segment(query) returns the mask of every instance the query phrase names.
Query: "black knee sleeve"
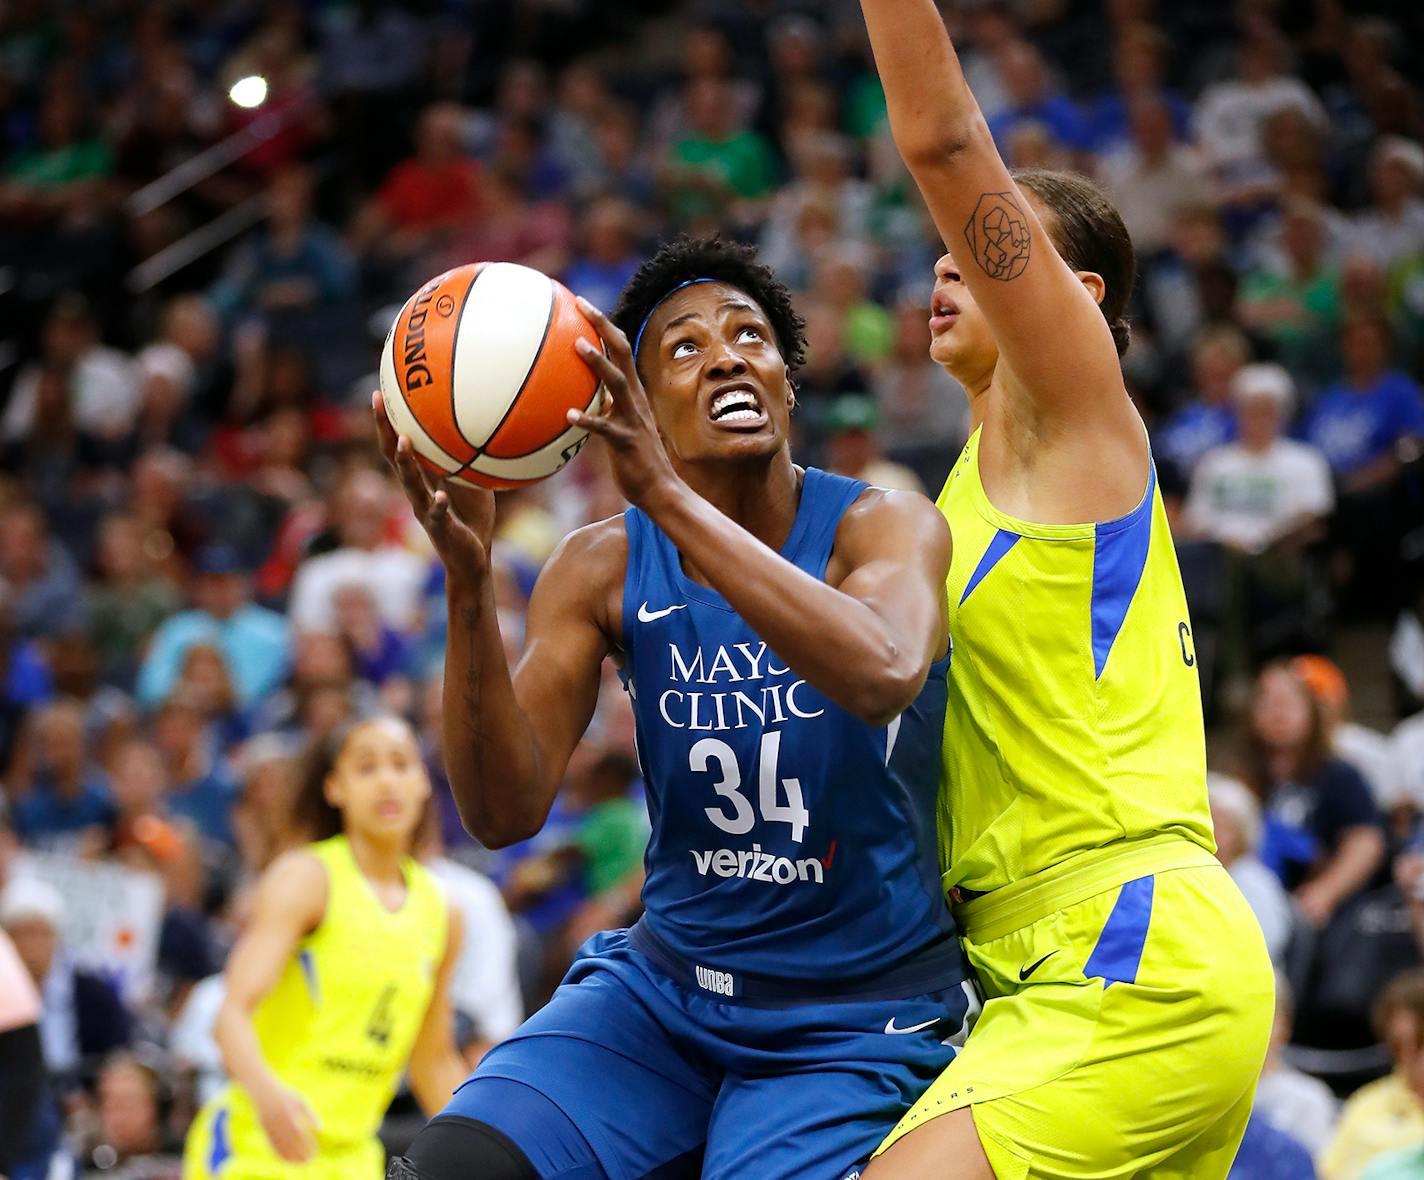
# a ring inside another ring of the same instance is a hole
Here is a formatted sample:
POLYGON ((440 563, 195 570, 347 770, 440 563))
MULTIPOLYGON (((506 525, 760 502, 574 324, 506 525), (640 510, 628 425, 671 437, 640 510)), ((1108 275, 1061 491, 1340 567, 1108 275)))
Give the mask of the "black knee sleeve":
POLYGON ((406 1155, 392 1160, 386 1174, 387 1180, 540 1180, 538 1173, 520 1148, 502 1132, 485 1123, 455 1115, 441 1115, 431 1122, 417 1135, 406 1155))

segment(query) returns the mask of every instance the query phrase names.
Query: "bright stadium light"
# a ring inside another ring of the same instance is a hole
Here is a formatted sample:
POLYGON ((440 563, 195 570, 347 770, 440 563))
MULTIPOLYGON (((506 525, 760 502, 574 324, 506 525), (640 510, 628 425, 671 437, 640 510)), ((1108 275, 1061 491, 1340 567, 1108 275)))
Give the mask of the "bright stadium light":
POLYGON ((259 75, 251 75, 239 79, 233 83, 229 91, 229 98, 236 105, 249 109, 258 107, 264 102, 268 92, 268 85, 266 79, 259 75))

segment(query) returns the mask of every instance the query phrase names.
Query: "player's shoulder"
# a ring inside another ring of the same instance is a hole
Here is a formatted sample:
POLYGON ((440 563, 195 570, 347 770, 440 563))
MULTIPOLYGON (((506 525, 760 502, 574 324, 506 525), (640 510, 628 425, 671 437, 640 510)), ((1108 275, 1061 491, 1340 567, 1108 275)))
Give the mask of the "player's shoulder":
POLYGON ((315 845, 303 845, 286 850, 278 855, 265 870, 262 879, 264 886, 269 884, 288 885, 320 885, 328 880, 327 862, 317 853, 315 845))
POLYGON ((923 544, 940 538, 948 545, 949 527, 938 507, 921 492, 883 488, 872 485, 865 488, 846 510, 837 529, 835 548, 837 553, 872 546, 877 550, 907 536, 913 536, 923 544))
POLYGON ((616 637, 629 551, 628 540, 623 518, 620 514, 574 529, 560 541, 539 575, 535 596, 542 612, 545 605, 556 611, 574 610, 589 617, 605 632, 616 637))
POLYGON ((257 885, 256 906, 259 912, 270 907, 287 913, 291 916, 319 920, 324 913, 331 884, 329 868, 324 859, 316 853, 310 844, 284 851, 265 869, 257 885))
POLYGON ((582 577, 593 578, 604 573, 622 578, 628 555, 628 538, 623 516, 619 514, 580 527, 572 531, 561 540, 550 557, 545 569, 577 570, 582 577))

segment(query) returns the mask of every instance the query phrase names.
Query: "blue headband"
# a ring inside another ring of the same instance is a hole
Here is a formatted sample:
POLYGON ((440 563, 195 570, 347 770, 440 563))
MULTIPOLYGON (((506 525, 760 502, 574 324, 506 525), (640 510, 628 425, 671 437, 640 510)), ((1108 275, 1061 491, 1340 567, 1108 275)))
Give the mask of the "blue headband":
POLYGON ((703 283, 724 281, 706 277, 699 277, 690 279, 680 283, 668 291, 654 303, 643 320, 635 337, 633 348, 633 355, 636 360, 644 333, 653 315, 661 304, 678 291, 691 285, 703 283))

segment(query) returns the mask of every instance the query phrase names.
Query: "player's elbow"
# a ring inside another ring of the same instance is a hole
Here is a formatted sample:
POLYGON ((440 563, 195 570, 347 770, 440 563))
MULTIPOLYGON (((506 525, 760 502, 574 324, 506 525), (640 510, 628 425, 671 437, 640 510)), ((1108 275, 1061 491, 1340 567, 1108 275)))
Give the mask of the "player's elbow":
POLYGON ((494 816, 487 814, 468 814, 462 809, 460 815, 463 828, 474 839, 489 850, 499 850, 532 838, 539 830, 542 825, 537 822, 526 821, 523 817, 505 816, 494 816))
POLYGON ((918 174, 954 168, 986 142, 992 147, 987 127, 981 116, 966 116, 961 118, 947 119, 923 119, 902 128, 895 136, 896 145, 912 173, 918 174))
POLYGON ((471 837, 490 850, 499 850, 532 838, 542 826, 542 818, 524 813, 521 809, 491 806, 487 800, 471 798, 470 793, 455 789, 452 782, 452 791, 462 826, 471 837))
POLYGON ((927 670, 919 661, 908 661, 897 658, 893 655, 861 684, 849 709, 860 719, 875 727, 886 726, 905 711, 914 701, 924 683, 927 670))

